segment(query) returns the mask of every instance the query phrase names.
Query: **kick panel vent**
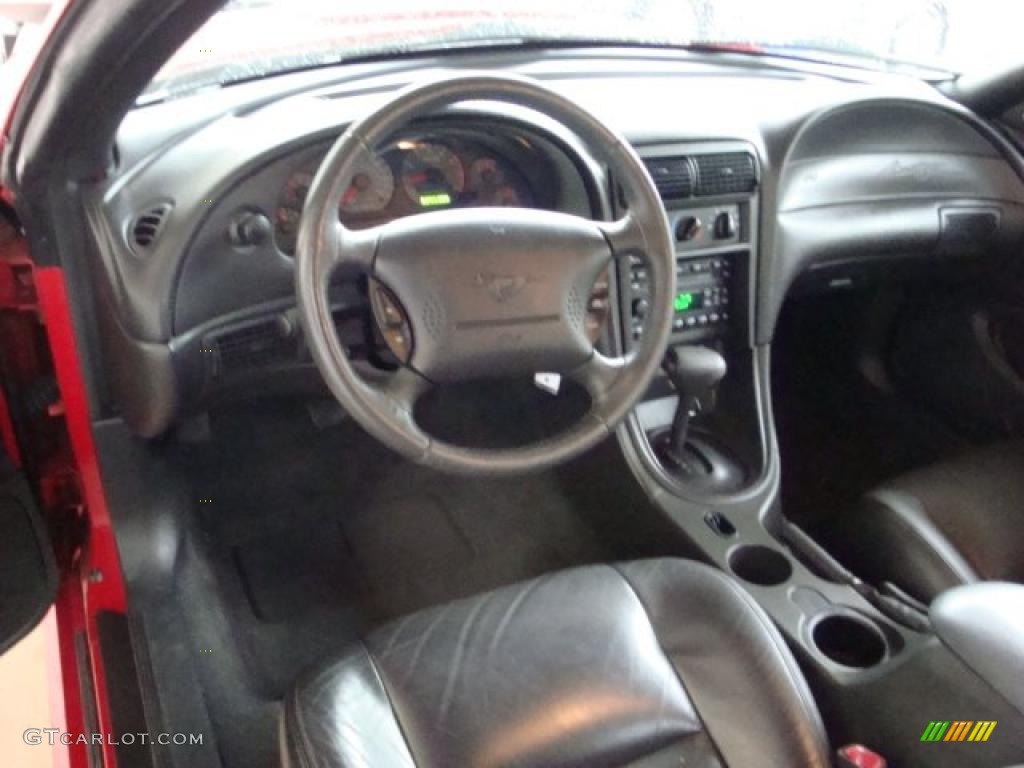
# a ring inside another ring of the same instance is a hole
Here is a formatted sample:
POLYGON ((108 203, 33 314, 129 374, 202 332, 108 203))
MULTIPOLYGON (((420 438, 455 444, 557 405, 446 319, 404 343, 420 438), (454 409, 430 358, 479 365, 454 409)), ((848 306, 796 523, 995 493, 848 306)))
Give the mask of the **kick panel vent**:
POLYGON ((667 158, 646 158, 644 162, 663 201, 670 201, 690 197, 693 192, 693 170, 690 160, 685 157, 671 157, 667 158))
POLYGON ((129 237, 132 248, 137 253, 143 253, 152 248, 158 239, 162 231, 172 207, 169 203, 163 203, 151 207, 141 213, 132 221, 129 232, 129 237))
POLYGON ((259 321, 218 333, 204 345, 207 352, 215 354, 216 366, 213 371, 217 374, 230 374, 243 373, 292 361, 295 357, 296 349, 288 324, 276 318, 259 321))
POLYGON ((694 159, 697 173, 696 196, 714 196, 747 193, 752 192, 756 187, 756 174, 753 156, 744 152, 696 155, 694 159))

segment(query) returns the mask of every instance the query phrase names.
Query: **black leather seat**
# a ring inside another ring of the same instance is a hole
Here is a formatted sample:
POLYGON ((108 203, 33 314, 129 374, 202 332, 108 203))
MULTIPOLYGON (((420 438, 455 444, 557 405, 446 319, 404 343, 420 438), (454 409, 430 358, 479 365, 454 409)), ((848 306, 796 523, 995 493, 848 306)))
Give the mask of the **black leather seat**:
POLYGON ((288 767, 393 766, 635 766, 788 768, 829 765, 828 749, 818 710, 791 653, 766 615, 741 588, 710 567, 682 560, 652 560, 616 566, 594 566, 565 571, 409 616, 377 631, 330 666, 301 681, 287 701, 282 724, 282 756, 288 767))
POLYGON ((867 495, 858 508, 823 533, 823 543, 849 568, 865 580, 879 585, 888 580, 925 604, 948 588, 980 580, 1024 581, 1024 444, 1016 442, 997 445, 896 478, 867 495))

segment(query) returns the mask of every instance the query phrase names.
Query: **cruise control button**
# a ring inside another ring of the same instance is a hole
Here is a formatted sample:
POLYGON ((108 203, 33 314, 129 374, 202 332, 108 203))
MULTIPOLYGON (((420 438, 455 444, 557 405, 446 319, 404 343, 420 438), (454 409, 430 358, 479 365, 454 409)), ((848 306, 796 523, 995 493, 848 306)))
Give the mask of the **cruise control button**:
POLYGON ((407 362, 409 357, 409 346, 407 336, 402 328, 391 328, 383 330, 385 340, 392 352, 403 363, 407 362))

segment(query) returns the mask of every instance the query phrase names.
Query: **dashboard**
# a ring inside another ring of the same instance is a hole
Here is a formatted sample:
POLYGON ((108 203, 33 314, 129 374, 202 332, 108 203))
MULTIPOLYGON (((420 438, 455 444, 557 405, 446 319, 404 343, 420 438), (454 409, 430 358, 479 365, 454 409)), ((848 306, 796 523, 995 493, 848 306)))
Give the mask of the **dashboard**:
MULTIPOLYGON (((543 57, 514 52, 488 53, 486 67, 537 77, 615 126, 639 152, 659 187, 676 244, 680 288, 675 326, 678 340, 715 339, 745 350, 770 344, 780 306, 793 287, 809 282, 826 290, 874 271, 884 277, 897 260, 922 276, 969 261, 1012 258, 1024 237, 1024 173, 1018 156, 994 130, 920 80, 834 68, 767 70, 649 52, 580 49, 551 52, 543 57)), ((293 256, 305 195, 329 147, 351 121, 379 106, 404 84, 459 69, 463 56, 380 62, 277 77, 137 109, 126 117, 118 134, 117 169, 85 192, 87 224, 98 246, 91 272, 99 300, 96 324, 109 374, 109 401, 139 435, 158 436, 181 418, 220 400, 261 390, 323 389, 302 339, 295 310, 293 256)), ((580 140, 546 118, 511 104, 461 104, 411 126, 359 161, 347 182, 338 216, 352 229, 458 207, 522 206, 609 220, 622 206, 614 183, 580 140)), ((596 284, 587 307, 595 337, 611 351, 624 351, 644 331, 644 265, 623 264, 596 284)), ((365 362, 368 376, 389 364, 371 327, 365 285, 338 283, 331 294, 338 330, 351 356, 365 362)))

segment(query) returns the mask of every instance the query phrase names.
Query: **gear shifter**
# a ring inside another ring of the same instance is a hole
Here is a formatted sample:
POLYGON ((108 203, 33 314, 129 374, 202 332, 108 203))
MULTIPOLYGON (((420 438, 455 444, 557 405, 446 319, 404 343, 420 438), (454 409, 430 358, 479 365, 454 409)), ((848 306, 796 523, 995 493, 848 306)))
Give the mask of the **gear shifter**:
POLYGON ((727 373, 726 360, 716 351, 703 346, 679 345, 668 348, 663 366, 678 394, 679 398, 668 440, 662 447, 662 458, 676 468, 686 468, 686 443, 691 418, 698 410, 700 401, 727 373))

